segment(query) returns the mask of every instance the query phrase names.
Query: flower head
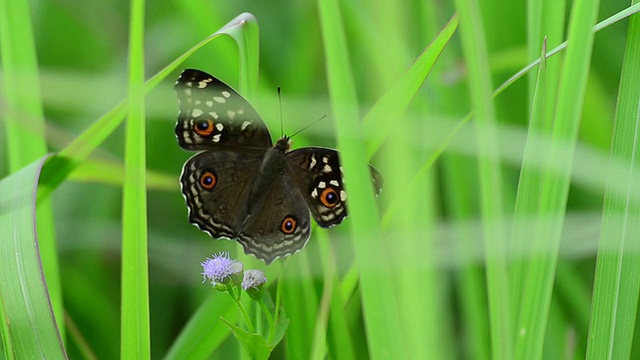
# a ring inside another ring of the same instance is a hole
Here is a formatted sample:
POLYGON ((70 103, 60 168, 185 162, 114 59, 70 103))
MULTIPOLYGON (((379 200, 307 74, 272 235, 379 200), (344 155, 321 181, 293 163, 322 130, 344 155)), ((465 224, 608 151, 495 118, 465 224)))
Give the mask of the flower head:
POLYGON ((244 278, 242 282, 242 287, 252 299, 258 301, 262 298, 263 292, 263 284, 267 281, 266 277, 262 271, 258 270, 248 270, 244 272, 244 278))
POLYGON ((245 291, 251 288, 257 288, 263 284, 267 281, 266 277, 262 271, 258 270, 248 270, 244 272, 244 278, 242 282, 242 287, 245 291))
POLYGON ((231 275, 237 271, 237 265, 233 265, 238 261, 229 258, 229 254, 225 252, 222 252, 216 255, 216 254, 201 263, 203 270, 202 274, 205 280, 203 281, 210 280, 213 286, 219 283, 225 283, 229 280, 231 275))

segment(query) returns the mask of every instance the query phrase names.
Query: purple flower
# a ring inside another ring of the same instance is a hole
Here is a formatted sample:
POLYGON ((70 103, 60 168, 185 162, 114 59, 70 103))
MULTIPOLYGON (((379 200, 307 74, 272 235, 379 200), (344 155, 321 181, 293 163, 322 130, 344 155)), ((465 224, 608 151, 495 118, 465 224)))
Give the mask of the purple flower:
POLYGON ((219 283, 225 283, 229 280, 231 275, 235 273, 237 266, 233 264, 238 262, 237 261, 229 258, 229 254, 226 252, 222 252, 218 254, 215 254, 201 263, 203 270, 202 274, 204 278, 204 281, 210 280, 213 286, 219 283))

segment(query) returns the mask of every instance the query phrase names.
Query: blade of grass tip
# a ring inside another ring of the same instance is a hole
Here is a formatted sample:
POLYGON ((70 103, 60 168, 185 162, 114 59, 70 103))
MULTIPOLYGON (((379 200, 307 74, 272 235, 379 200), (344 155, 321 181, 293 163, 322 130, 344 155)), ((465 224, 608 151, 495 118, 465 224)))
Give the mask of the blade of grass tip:
POLYGON ((384 252, 386 245, 381 236, 379 222, 365 149, 358 120, 357 98, 347 52, 347 44, 340 10, 336 0, 318 0, 322 36, 326 59, 329 90, 337 129, 338 146, 342 151, 341 156, 346 182, 359 185, 349 188, 351 232, 355 248, 356 258, 360 272, 360 280, 368 348, 372 359, 405 358, 397 295, 394 291, 392 272, 384 252))
POLYGON ((244 96, 250 99, 254 96, 257 89, 259 68, 259 29, 257 19, 251 13, 243 13, 236 18, 220 30, 234 39, 238 47, 239 52, 240 72, 239 70, 240 81, 239 89, 244 96))
POLYGON ((503 224, 504 215, 502 193, 503 193, 496 128, 495 110, 492 102, 490 73, 488 61, 488 54, 479 4, 475 1, 456 0, 456 7, 459 11, 461 24, 460 29, 463 51, 469 76, 470 95, 477 127, 476 137, 478 144, 478 161, 481 197, 481 215, 483 226, 487 284, 487 292, 489 303, 489 313, 491 332, 492 354, 496 359, 508 359, 512 357, 512 330, 510 306, 510 293, 507 264, 507 243, 503 224))
MULTIPOLYGON (((38 195, 39 199, 49 196, 69 175, 84 160, 99 146, 104 142, 123 121, 127 113, 126 99, 116 105, 109 111, 98 119, 86 130, 56 155, 49 158, 43 169, 41 179, 41 188, 38 195)), ((252 25, 257 22, 251 14, 243 13, 232 20, 219 30, 198 43, 179 56, 145 83, 145 93, 147 93, 178 68, 178 66, 194 53, 214 39, 222 35, 227 35, 235 40, 243 38, 230 35, 237 28, 248 24, 252 25)), ((247 68, 253 68, 252 60, 248 60, 247 68)))
POLYGON ((125 175, 123 187, 122 232, 122 271, 121 294, 121 358, 150 359, 149 297, 147 237, 146 182, 146 154, 144 92, 144 0, 133 0, 131 3, 129 45, 129 74, 127 118, 125 125, 125 175))
POLYGON ((376 102, 363 119, 363 128, 367 142, 367 152, 370 156, 379 148, 384 139, 391 136, 400 136, 397 132, 401 130, 391 119, 399 116, 404 113, 414 97, 416 95, 432 69, 435 63, 456 30, 459 23, 457 14, 454 14, 438 34, 417 59, 408 71, 376 102))
POLYGON ((640 205, 634 198, 633 193, 637 192, 637 184, 633 179, 637 176, 640 160, 640 86, 637 80, 640 76, 640 15, 635 15, 630 19, 625 54, 620 79, 620 84, 610 157, 611 168, 619 167, 623 171, 608 171, 609 176, 605 192, 603 211, 602 229, 597 257, 587 352, 587 358, 630 358, 635 322, 627 320, 636 318, 640 283, 640 256, 637 251, 636 241, 640 238, 640 205), (613 190, 615 183, 626 187, 626 195, 613 190))
POLYGON ((536 143, 536 139, 540 138, 543 134, 548 134, 550 129, 545 129, 545 119, 547 118, 545 102, 546 96, 546 48, 547 42, 545 37, 542 45, 541 60, 532 95, 532 107, 530 113, 529 125, 517 190, 510 246, 511 268, 510 273, 512 290, 511 294, 513 312, 512 316, 515 322, 519 313, 520 292, 527 255, 532 253, 528 250, 530 230, 531 226, 527 226, 528 222, 538 211, 538 206, 540 179, 540 172, 535 162, 543 148, 536 143))
POLYGON ((5 352, 12 351, 7 357, 19 359, 42 358, 67 358, 49 299, 47 284, 44 280, 39 254, 36 227, 36 191, 38 179, 44 158, 0 180, 0 229, 3 229, 3 237, 0 241, 0 263, 2 267, 0 274, 0 295, 3 318, 2 336, 5 344, 5 352))
MULTIPOLYGON (((0 1, 0 51, 4 88, 4 103, 3 116, 6 127, 6 138, 10 173, 23 167, 44 156, 47 151, 45 136, 45 122, 41 96, 38 66, 30 12, 28 2, 0 1)), ((40 255, 48 285, 48 289, 55 315, 60 319, 57 323, 64 338, 63 304, 52 208, 50 201, 40 201, 37 208, 38 230, 40 241, 40 255)))
POLYGON ((591 56, 594 34, 592 30, 596 19, 599 1, 575 1, 570 20, 568 42, 572 45, 568 49, 563 67, 555 115, 550 148, 546 159, 548 168, 543 172, 537 223, 531 241, 535 248, 527 267, 518 322, 515 346, 515 357, 521 359, 538 359, 542 355, 542 351, 558 256, 558 252, 565 213, 579 126, 591 56))

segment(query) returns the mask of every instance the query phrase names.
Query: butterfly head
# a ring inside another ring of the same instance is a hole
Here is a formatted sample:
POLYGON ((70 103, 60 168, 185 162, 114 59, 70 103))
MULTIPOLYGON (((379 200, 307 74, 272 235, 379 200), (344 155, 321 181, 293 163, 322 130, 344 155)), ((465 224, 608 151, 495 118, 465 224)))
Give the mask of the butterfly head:
POLYGON ((276 149, 285 153, 289 151, 291 146, 291 142, 290 137, 285 135, 284 137, 278 140, 274 146, 276 149))

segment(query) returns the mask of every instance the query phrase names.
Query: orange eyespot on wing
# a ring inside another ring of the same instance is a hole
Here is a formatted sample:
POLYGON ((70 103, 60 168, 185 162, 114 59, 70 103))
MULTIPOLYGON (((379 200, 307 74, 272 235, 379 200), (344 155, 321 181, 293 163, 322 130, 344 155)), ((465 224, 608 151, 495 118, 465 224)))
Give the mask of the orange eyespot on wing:
POLYGON ((197 120, 194 125, 194 130, 198 135, 203 136, 208 136, 212 134, 215 128, 214 126, 214 122, 210 119, 200 119, 202 120, 197 120))
POLYGON ((217 182, 217 178, 215 174, 209 171, 205 171, 201 176, 199 182, 201 186, 205 189, 210 190, 214 188, 217 182))
POLYGON ((297 221, 294 217, 290 216, 286 216, 281 223, 281 225, 280 230, 285 234, 291 234, 296 230, 297 226, 297 221))
POLYGON ((339 199, 338 194, 334 188, 330 187, 324 189, 321 194, 320 197, 321 202, 325 207, 332 208, 336 206, 339 202, 339 199))

